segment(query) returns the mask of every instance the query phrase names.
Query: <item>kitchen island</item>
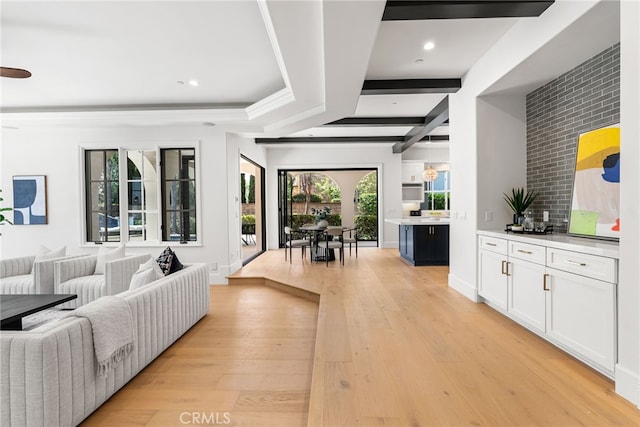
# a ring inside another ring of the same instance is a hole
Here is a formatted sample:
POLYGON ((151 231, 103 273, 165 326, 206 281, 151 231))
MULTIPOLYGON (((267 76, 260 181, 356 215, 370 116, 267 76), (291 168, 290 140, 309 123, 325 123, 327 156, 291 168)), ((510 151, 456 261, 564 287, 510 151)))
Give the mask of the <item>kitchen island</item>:
POLYGON ((414 217, 409 218, 395 219, 387 219, 384 221, 399 225, 399 248, 401 257, 408 262, 415 266, 440 265, 449 265, 449 218, 414 217))

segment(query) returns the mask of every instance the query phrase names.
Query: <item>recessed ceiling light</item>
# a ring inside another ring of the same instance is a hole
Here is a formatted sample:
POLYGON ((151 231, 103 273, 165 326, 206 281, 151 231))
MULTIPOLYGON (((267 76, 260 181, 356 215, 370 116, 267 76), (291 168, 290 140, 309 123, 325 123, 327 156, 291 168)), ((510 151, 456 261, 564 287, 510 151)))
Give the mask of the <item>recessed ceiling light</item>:
POLYGON ((420 58, 419 58, 415 60, 415 63, 419 64, 424 62, 424 60, 420 58))
POLYGON ((430 42, 426 42, 424 46, 423 45, 424 50, 431 50, 435 48, 435 43, 432 41, 428 41, 430 42))
POLYGON ((392 104, 392 105, 396 105, 399 103, 397 101, 393 101, 392 104))
POLYGON ((216 124, 212 122, 203 122, 202 124, 203 126, 207 126, 211 127, 216 126, 216 124))
POLYGON ((196 80, 191 80, 189 81, 189 85, 190 85, 194 87, 198 86, 199 84, 200 83, 196 80))
POLYGON ((185 83, 184 81, 178 80, 180 81, 175 82, 180 85, 184 85, 185 83))

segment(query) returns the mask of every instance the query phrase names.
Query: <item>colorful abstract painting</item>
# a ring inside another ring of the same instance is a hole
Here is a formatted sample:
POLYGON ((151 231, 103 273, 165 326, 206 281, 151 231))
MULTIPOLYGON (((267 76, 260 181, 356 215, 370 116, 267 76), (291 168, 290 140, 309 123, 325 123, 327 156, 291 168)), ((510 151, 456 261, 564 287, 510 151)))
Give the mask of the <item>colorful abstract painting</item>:
POLYGON ((618 124, 594 130, 580 135, 578 141, 570 220, 568 234, 610 239, 618 239, 620 232, 620 205, 619 201, 620 167, 620 128, 618 124))
POLYGON ((46 176, 42 175, 35 176, 13 176, 13 197, 14 219, 13 221, 15 225, 46 224, 47 222, 46 189, 46 176))

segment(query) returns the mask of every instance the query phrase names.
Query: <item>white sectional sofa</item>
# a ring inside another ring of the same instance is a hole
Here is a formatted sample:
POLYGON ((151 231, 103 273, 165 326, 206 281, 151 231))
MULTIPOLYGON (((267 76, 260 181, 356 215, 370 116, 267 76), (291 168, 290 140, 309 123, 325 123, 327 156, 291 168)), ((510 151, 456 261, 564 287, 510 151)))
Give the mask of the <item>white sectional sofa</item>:
POLYGON ((56 262, 79 257, 88 256, 88 254, 81 254, 77 255, 70 255, 38 261, 36 261, 37 256, 26 256, 0 260, 0 294, 50 294, 54 293, 54 266, 56 262))
POLYGON ((54 280, 54 294, 77 294, 78 298, 59 306, 63 308, 75 308, 86 304, 103 296, 114 295, 128 289, 132 276, 141 265, 151 258, 151 254, 133 254, 104 263, 104 274, 94 274, 98 260, 98 255, 91 255, 80 258, 69 259, 55 263, 54 280))
POLYGON ((104 377, 97 375, 96 362, 91 324, 86 318, 70 317, 57 320, 29 331, 0 331, 0 425, 20 427, 25 426, 75 426, 88 416, 175 341, 208 312, 210 303, 207 264, 191 264, 184 269, 137 289, 128 290, 119 294, 127 303, 131 310, 133 321, 134 348, 132 353, 104 377))

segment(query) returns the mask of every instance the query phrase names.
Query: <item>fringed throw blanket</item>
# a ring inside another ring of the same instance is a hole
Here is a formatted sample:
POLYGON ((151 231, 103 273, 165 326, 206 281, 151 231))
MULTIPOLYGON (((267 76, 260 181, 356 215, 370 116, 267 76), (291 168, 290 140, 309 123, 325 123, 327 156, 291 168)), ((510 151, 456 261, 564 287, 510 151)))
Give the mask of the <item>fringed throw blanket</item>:
POLYGON ((92 327, 94 348, 98 366, 97 374, 106 377, 110 370, 114 368, 132 352, 134 344, 132 315, 129 306, 125 300, 116 296, 104 296, 86 305, 80 307, 71 312, 67 317, 75 316, 87 318, 90 322, 92 327))

